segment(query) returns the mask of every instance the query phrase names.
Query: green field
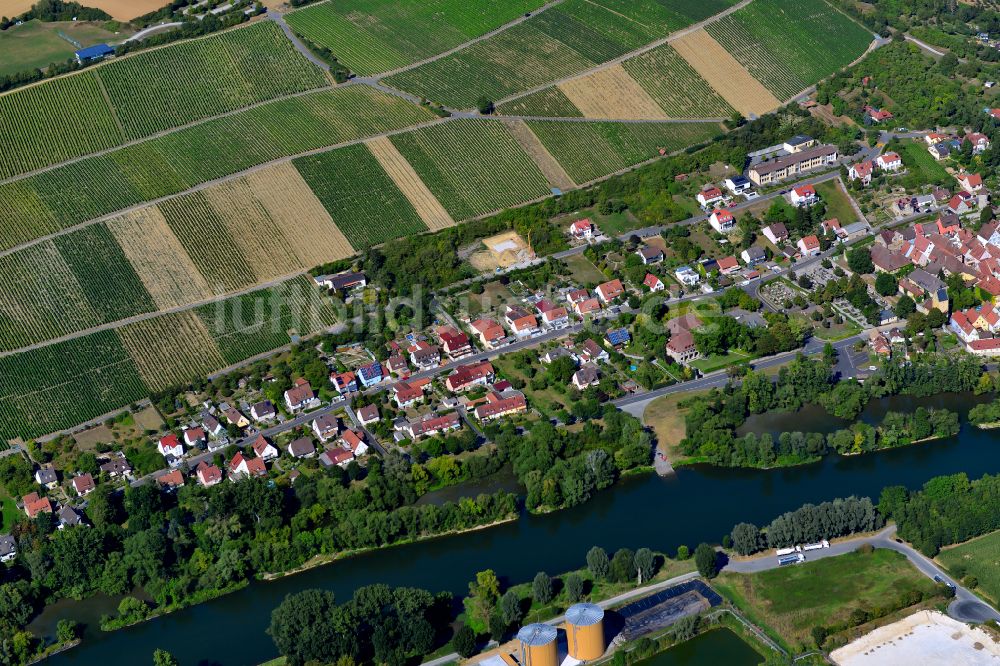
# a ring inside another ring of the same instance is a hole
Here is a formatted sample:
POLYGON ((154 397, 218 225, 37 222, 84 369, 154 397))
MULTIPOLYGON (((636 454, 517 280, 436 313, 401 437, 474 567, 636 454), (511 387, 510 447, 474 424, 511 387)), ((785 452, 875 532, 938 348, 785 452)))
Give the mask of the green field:
POLYGON ((637 49, 670 33, 725 9, 730 3, 718 0, 696 3, 688 0, 670 5, 657 1, 627 2, 620 0, 568 0, 518 25, 448 56, 387 78, 386 82, 390 85, 455 108, 472 108, 481 96, 496 101, 562 78, 568 77, 637 49))
POLYGON ((942 550, 936 559, 945 565, 952 574, 959 578, 969 575, 976 578, 978 582, 977 592, 984 595, 995 605, 1000 599, 1000 532, 992 532, 957 546, 942 550))
POLYGON ((852 610, 858 608, 868 610, 894 602, 910 591, 933 592, 934 583, 914 568, 903 555, 889 550, 879 549, 869 554, 854 552, 839 556, 753 574, 723 573, 713 584, 754 622, 767 628, 795 652, 814 647, 810 633, 815 625, 827 626, 846 619, 852 610))
POLYGON ((194 377, 207 375, 226 365, 213 340, 196 314, 192 310, 179 313, 170 314, 126 325, 116 330, 126 349, 136 362, 142 376, 150 390, 157 391, 185 383, 194 377))
POLYGON ((583 184, 658 156, 661 148, 668 153, 709 139, 722 131, 717 123, 672 124, 668 123, 622 123, 608 122, 568 123, 556 121, 529 121, 528 125, 549 151, 560 163, 575 182, 583 184))
POLYGON ((696 118, 729 117, 735 110, 668 44, 667 44, 622 62, 623 67, 663 110, 670 118, 696 118))
POLYGON ((0 96, 0 134, 3 138, 3 148, 0 152, 0 178, 6 178, 54 163, 118 145, 126 139, 103 96, 100 82, 92 70, 81 74, 63 77, 6 93, 0 96))
POLYGON ((544 0, 507 0, 503 2, 492 0, 349 0, 345 2, 324 2, 286 14, 286 20, 295 31, 307 39, 330 50, 343 63, 359 75, 366 76, 402 67, 438 54, 491 31, 544 4, 544 0))
POLYGON ((7 439, 19 436, 30 437, 75 425, 126 405, 146 395, 147 391, 132 360, 113 331, 106 331, 24 353, 0 358, 0 437, 7 439))
POLYGON ((501 122, 477 120, 453 122, 393 136, 391 140, 455 220, 465 219, 518 204, 548 194, 550 190, 547 180, 501 122))
POLYGON ((497 107, 497 113, 509 115, 532 116, 564 118, 584 116, 573 103, 558 87, 552 86, 502 104, 497 107))
POLYGON ((61 63, 74 57, 74 53, 78 48, 69 39, 76 41, 83 47, 120 40, 127 36, 130 31, 115 35, 104 22, 73 21, 49 22, 32 20, 0 32, 0 76, 18 73, 33 69, 42 69, 53 63, 61 63))
POLYGON ((232 364, 288 344, 290 340, 290 331, 298 335, 310 334, 334 323, 335 313, 327 300, 321 299, 320 294, 307 276, 301 276, 277 286, 256 291, 197 308, 196 312, 204 324, 227 364, 232 364))
POLYGON ((426 227, 414 208, 399 190, 379 163, 364 145, 359 144, 312 156, 296 159, 294 163, 297 169, 354 248, 358 249, 375 245, 406 235, 424 232, 426 227))
POLYGON ((0 249, 7 249, 41 236, 142 202, 177 193, 205 181, 218 178, 282 157, 404 127, 435 118, 429 111, 363 85, 319 92, 267 104, 223 118, 210 121, 141 143, 54 169, 0 186, 0 249))
POLYGON ((214 35, 144 52, 134 56, 115 60, 95 70, 107 89, 109 98, 130 138, 139 138, 166 129, 285 95, 324 86, 328 83, 320 70, 305 59, 285 36, 276 22, 266 21, 214 35))
POLYGON ((788 99, 862 55, 874 37, 871 33, 822 0, 756 0, 732 14, 706 27, 707 32, 780 100, 788 99))
POLYGON ((847 194, 840 185, 838 181, 834 180, 816 184, 815 188, 820 198, 826 205, 825 219, 836 218, 841 224, 846 226, 858 220, 857 214, 849 199, 847 194))

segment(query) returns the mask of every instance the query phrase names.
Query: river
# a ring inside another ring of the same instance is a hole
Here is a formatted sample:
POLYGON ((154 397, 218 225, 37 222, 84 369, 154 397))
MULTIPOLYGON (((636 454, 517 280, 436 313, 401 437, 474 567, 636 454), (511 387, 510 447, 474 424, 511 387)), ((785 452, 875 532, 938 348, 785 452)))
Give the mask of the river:
MULTIPOLYGON (((155 647, 170 649, 183 665, 214 664, 221 666, 256 664, 277 655, 266 630, 271 610, 289 593, 316 586, 331 590, 342 600, 360 586, 376 582, 463 593, 476 572, 491 567, 504 579, 519 582, 529 580, 541 569, 553 574, 584 565, 586 551, 595 544, 608 549, 648 547, 673 553, 681 543, 693 547, 701 541, 718 542, 736 522, 747 521, 764 524, 777 515, 804 504, 855 494, 876 497, 883 486, 897 483, 916 488, 933 476, 963 471, 974 477, 1000 471, 1000 431, 981 431, 965 425, 957 437, 850 458, 831 456, 814 465, 766 471, 692 467, 679 469, 675 477, 660 478, 652 474, 628 478, 581 506, 542 516, 523 515, 519 520, 489 529, 369 553, 272 582, 257 582, 231 595, 121 631, 105 634, 94 625, 88 626, 83 645, 49 660, 51 664, 97 664, 111 666, 147 663, 155 647)), ((803 424, 799 414, 785 414, 787 429, 819 430, 827 426, 818 415, 803 424)), ((973 402, 971 395, 938 397, 935 404, 964 413, 973 402)), ((780 427, 775 414, 767 427, 780 427)), ((906 401, 895 401, 892 408, 901 409, 906 401)), ((61 608, 72 617, 72 605, 61 608)))

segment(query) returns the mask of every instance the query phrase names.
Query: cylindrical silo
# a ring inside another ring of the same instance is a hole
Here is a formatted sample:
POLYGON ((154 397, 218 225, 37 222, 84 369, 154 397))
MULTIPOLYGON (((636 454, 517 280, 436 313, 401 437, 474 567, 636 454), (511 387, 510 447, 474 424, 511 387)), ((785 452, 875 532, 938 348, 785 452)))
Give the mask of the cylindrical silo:
POLYGON ((579 603, 570 607, 566 613, 566 629, 569 656, 582 661, 590 661, 600 658, 605 652, 606 648, 603 625, 604 612, 602 608, 593 603, 579 603))
POLYGON ((558 666, 557 649, 557 628, 547 624, 536 623, 524 626, 518 631, 517 638, 520 644, 521 666, 558 666))

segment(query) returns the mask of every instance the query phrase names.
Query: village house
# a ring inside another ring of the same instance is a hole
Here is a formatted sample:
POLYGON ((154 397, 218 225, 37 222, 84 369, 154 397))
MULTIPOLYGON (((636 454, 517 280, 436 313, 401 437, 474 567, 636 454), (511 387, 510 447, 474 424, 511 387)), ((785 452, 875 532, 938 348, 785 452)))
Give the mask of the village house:
POLYGON ((983 182, 981 176, 978 174, 971 174, 963 173, 958 176, 957 179, 960 186, 963 190, 971 194, 975 194, 979 192, 983 189, 983 182))
POLYGON ((201 414, 202 426, 209 435, 216 438, 220 437, 226 433, 226 431, 218 420, 213 415, 206 411, 201 414))
POLYGON ((769 185, 799 174, 835 164, 838 158, 838 152, 836 146, 830 145, 820 145, 802 149, 792 146, 794 152, 769 160, 762 161, 750 166, 748 173, 749 179, 759 186, 769 185))
POLYGON ((110 478, 114 478, 123 477, 127 479, 132 479, 133 468, 125 457, 123 453, 117 451, 117 454, 112 454, 112 457, 106 462, 100 465, 100 469, 102 473, 107 473, 110 478))
POLYGON ((460 366, 451 374, 446 378, 445 383, 448 390, 452 392, 456 392, 464 391, 475 386, 484 385, 490 383, 494 380, 495 374, 494 368, 489 361, 483 361, 478 363, 460 366))
POLYGON ((599 373, 596 367, 592 365, 584 365, 572 375, 572 383, 578 390, 582 391, 591 386, 596 386, 599 382, 599 373))
POLYGON ((184 430, 183 437, 185 445, 189 447, 197 447, 206 443, 207 441, 207 435, 204 429, 200 427, 192 427, 184 430))
POLYGON ((246 458, 242 452, 237 452, 229 464, 229 477, 231 481, 237 481, 243 478, 252 477, 267 477, 267 471, 265 463, 261 458, 246 458))
POLYGON ((559 329, 566 328, 570 323, 568 311, 565 307, 556 307, 542 312, 542 322, 544 326, 550 329, 559 329))
POLYGON ((876 158, 876 164, 880 170, 888 172, 895 172, 902 168, 903 165, 900 156, 894 152, 888 152, 876 158))
POLYGON ((977 155, 981 154, 990 148, 991 144, 990 140, 985 134, 974 132, 966 135, 963 140, 963 143, 967 142, 972 145, 973 155, 977 155))
POLYGON ((382 365, 378 361, 374 361, 359 368, 356 373, 362 387, 367 388, 374 386, 383 381, 384 378, 382 365))
POLYGON ((343 468, 347 467, 350 462, 354 460, 354 456, 351 451, 339 447, 335 447, 320 454, 319 459, 320 464, 326 468, 337 466, 343 468))
POLYGON ((85 496, 94 490, 96 486, 93 477, 90 473, 84 473, 76 476, 72 479, 72 485, 74 490, 78 496, 83 497, 85 496))
POLYGON ((259 422, 273 420, 277 415, 276 410, 273 404, 270 400, 263 400, 252 405, 250 412, 253 419, 259 422))
POLYGON ((950 145, 945 142, 940 142, 932 145, 928 148, 928 152, 934 157, 934 159, 939 161, 947 158, 951 152, 950 145))
POLYGON ((408 373, 409 368, 405 359, 400 353, 395 353, 388 358, 385 363, 385 368, 388 373, 403 376, 408 373))
POLYGON ((607 304, 612 302, 624 294, 624 288, 620 280, 616 279, 600 284, 596 289, 598 297, 602 303, 607 304))
POLYGON ((219 484, 222 480, 222 471, 215 465, 211 465, 202 460, 197 467, 196 472, 196 476, 199 484, 206 488, 219 484))
POLYGON ((803 257, 819 255, 821 251, 820 242, 816 235, 808 235, 797 242, 796 246, 799 252, 803 257))
POLYGON ((863 110, 866 116, 870 118, 872 123, 877 124, 893 118, 893 114, 889 110, 875 108, 869 105, 865 105, 863 110))
POLYGON ((419 420, 407 422, 403 424, 401 429, 408 438, 412 440, 416 440, 423 437, 429 437, 459 429, 461 426, 461 420, 457 412, 452 412, 444 415, 429 415, 419 420))
POLYGON ((652 292, 664 291, 665 286, 660 279, 651 273, 647 273, 644 279, 643 284, 652 292))
POLYGON ((527 411, 526 399, 522 393, 511 390, 502 394, 495 391, 489 392, 486 397, 486 402, 477 406, 474 411, 475 417, 480 421, 484 422, 527 411))
POLYGON ((275 459, 279 456, 279 452, 277 448, 262 435, 259 434, 252 444, 252 448, 256 455, 258 457, 265 461, 269 461, 275 459))
POLYGON ((341 439, 342 445, 351 451, 355 457, 360 457, 366 455, 369 447, 365 442, 362 434, 352 429, 346 430, 341 439))
POLYGON ((0 535, 0 563, 5 563, 11 561, 16 558, 17 553, 16 546, 16 542, 13 536, 9 535, 0 535))
POLYGON ((610 354, 592 339, 588 338, 579 346, 579 357, 582 362, 589 363, 608 362, 610 358, 610 354))
POLYGON ((850 181, 860 180, 862 184, 866 186, 870 184, 874 169, 873 161, 867 160, 855 164, 850 167, 848 171, 848 177, 850 181))
POLYGON ((731 212, 725 209, 718 208, 714 210, 709 218, 710 224, 715 231, 721 234, 727 234, 735 228, 736 224, 735 218, 731 212))
POLYGON ((473 351, 471 344, 467 335, 450 326, 442 326, 437 329, 437 334, 443 349, 451 358, 456 359, 471 354, 473 351))
POLYGON ((58 485, 58 476, 54 467, 50 464, 44 465, 35 471, 34 477, 37 483, 47 489, 54 490, 58 485))
POLYGON ((366 275, 362 272, 352 272, 348 271, 332 275, 321 275, 314 278, 316 284, 338 294, 343 295, 367 286, 366 275))
POLYGON ((502 326, 493 319, 484 318, 475 321, 470 324, 471 328, 478 334, 482 347, 486 349, 492 349, 506 338, 506 333, 502 326))
POLYGON ((699 273, 689 266, 680 266, 675 271, 675 276, 678 281, 684 285, 689 286, 697 285, 701 280, 699 273))
POLYGON ((571 358, 575 364, 579 362, 579 360, 574 353, 564 346, 558 346, 546 351, 540 358, 540 362, 544 365, 548 365, 561 358, 571 358))
POLYGON ((284 392, 284 397, 288 410, 294 412, 318 406, 319 402, 315 396, 309 382, 303 378, 298 378, 293 383, 293 387, 284 392))
POLYGON ((249 420, 241 413, 236 409, 232 407, 228 407, 224 412, 228 423, 242 429, 249 426, 249 420))
POLYGON ((763 227, 761 231, 762 235, 776 246, 779 246, 788 240, 789 236, 786 226, 782 223, 779 222, 763 227))
POLYGON ((605 342, 615 348, 620 348, 626 345, 630 342, 631 338, 628 328, 622 327, 620 328, 610 329, 605 336, 605 342))
POLYGON ((40 497, 37 492, 32 492, 22 498, 23 508, 28 518, 33 519, 41 513, 52 513, 53 509, 50 500, 46 497, 40 497))
POLYGON ((330 381, 338 395, 343 395, 356 392, 358 391, 357 375, 352 371, 347 371, 340 373, 330 373, 330 381))
POLYGON ((435 367, 440 363, 441 357, 440 350, 437 346, 431 345, 425 341, 417 341, 408 348, 411 363, 416 367, 422 370, 429 369, 435 367))
POLYGON ((811 206, 819 200, 814 186, 808 184, 795 187, 791 190, 790 196, 790 200, 793 205, 801 207, 806 206, 811 206))
POLYGON ((707 209, 712 206, 724 201, 724 196, 722 192, 719 188, 712 186, 708 186, 696 195, 696 199, 698 203, 703 209, 707 209))
POLYGON ((590 240, 600 233, 599 231, 589 218, 585 218, 573 222, 569 228, 569 234, 574 238, 581 240, 590 240))
POLYGON ((422 386, 414 385, 407 382, 400 382, 393 386, 393 398, 397 406, 401 409, 405 409, 414 405, 423 399, 424 393, 422 386))
POLYGON ((518 306, 507 306, 504 315, 504 320, 511 332, 519 338, 523 338, 538 332, 539 328, 537 320, 533 314, 518 306))
POLYGON ((567 303, 574 305, 591 297, 590 293, 585 289, 576 289, 568 292, 566 296, 567 303))
POLYGON ((663 251, 658 248, 651 246, 645 246, 637 249, 637 255, 641 258, 643 265, 649 265, 658 263, 663 261, 664 257, 663 251))
POLYGON ((340 431, 338 418, 329 414, 325 414, 312 421, 312 430, 321 441, 325 442, 338 436, 340 431))
POLYGON ((380 417, 378 406, 374 404, 370 404, 361 407, 356 410, 356 414, 361 424, 366 426, 379 421, 380 417))
POLYGON ((182 474, 179 469, 174 469, 157 477, 156 481, 159 487, 163 490, 172 491, 183 486, 185 482, 182 474))
POLYGON ((175 434, 171 433, 158 440, 157 449, 160 454, 166 458, 171 457, 178 459, 182 457, 184 453, 183 445, 179 441, 175 434))
POLYGON ((878 245, 873 245, 870 254, 873 265, 878 272, 893 273, 900 270, 911 263, 909 259, 902 254, 878 245))
POLYGON ((743 194, 751 190, 752 184, 749 179, 741 175, 735 175, 725 179, 723 184, 732 194, 737 195, 743 194))
POLYGON ((314 456, 316 451, 315 447, 310 438, 306 437, 302 437, 294 440, 289 443, 286 449, 289 455, 295 458, 310 458, 314 456))
POLYGON ((596 298, 588 298, 588 299, 575 303, 573 307, 576 314, 582 317, 583 316, 599 311, 601 308, 599 300, 596 298))
MULTIPOLYGON (((68 527, 74 527, 82 524, 82 520, 80 514, 72 507, 68 505, 65 505, 58 510, 57 516, 58 520, 57 529, 62 530, 68 527)), ((181 480, 181 485, 183 485, 183 477, 181 480)))
POLYGON ((735 256, 729 256, 718 259, 717 266, 721 275, 730 275, 736 272, 741 268, 738 260, 735 256))

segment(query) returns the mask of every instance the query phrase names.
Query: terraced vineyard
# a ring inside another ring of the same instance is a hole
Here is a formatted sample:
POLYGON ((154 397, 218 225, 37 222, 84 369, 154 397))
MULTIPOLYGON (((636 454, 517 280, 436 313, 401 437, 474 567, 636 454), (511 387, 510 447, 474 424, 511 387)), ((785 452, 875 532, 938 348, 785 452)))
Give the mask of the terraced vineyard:
POLYGON ((549 193, 549 184, 537 166, 527 155, 503 124, 496 121, 458 121, 392 136, 392 142, 455 220, 466 219, 502 208, 513 206, 549 193))
POLYGON ((874 38, 869 32, 846 16, 821 0, 757 0, 728 16, 707 26, 706 31, 780 100, 786 100, 860 56, 874 38))
POLYGON ((274 102, 177 132, 0 186, 0 249, 6 249, 30 240, 121 209, 181 191, 205 181, 219 178, 278 158, 397 129, 434 119, 433 113, 398 98, 363 86, 353 86, 274 102))
POLYGON ((567 118, 572 117, 583 117, 582 113, 558 87, 552 86, 498 105, 497 112, 504 115, 555 117, 567 118))
POLYGON ((102 94, 100 82, 92 71, 77 75, 62 77, 45 83, 16 90, 0 96, 0 178, 6 178, 54 163, 118 145, 126 139, 102 94))
POLYGON ((655 2, 624 3, 606 0, 602 3, 589 0, 567 0, 520 24, 449 56, 387 78, 385 83, 455 108, 472 108, 480 97, 498 100, 574 74, 620 56, 665 36, 669 33, 724 9, 729 4, 718 0, 702 3, 686 2, 668 9, 665 3, 655 2))
POLYGON ((582 184, 626 168, 658 156, 661 149, 668 153, 707 140, 721 132, 720 126, 715 123, 670 124, 666 123, 624 123, 604 122, 570 123, 543 120, 527 122, 530 128, 576 182, 582 184))
POLYGON ((499 3, 492 0, 350 0, 346 2, 323 2, 288 14, 285 19, 295 31, 307 39, 330 50, 355 73, 366 76, 398 68, 449 50, 469 40, 489 32, 544 4, 544 0, 507 0, 499 3))
POLYGON ((130 138, 139 138, 166 129, 285 95, 329 85, 321 71, 300 54, 275 23, 267 21, 240 28, 115 60, 95 70, 105 85, 110 99, 130 138))
POLYGON ((623 62, 623 67, 670 118, 700 118, 729 117, 734 110, 670 45, 666 44, 623 62))
POLYGON ((427 231, 426 227, 413 206, 405 197, 369 150, 363 145, 356 145, 313 156, 296 159, 293 164, 328 212, 337 226, 353 247, 358 249, 378 244, 402 236, 427 231))
POLYGON ((300 336, 310 334, 334 323, 335 314, 328 299, 322 298, 309 277, 302 276, 276 286, 197 308, 196 312, 214 341, 226 363, 233 364, 288 344, 290 340, 289 330, 300 336))
POLYGON ((131 358, 113 331, 105 331, 32 351, 0 358, 0 435, 4 440, 16 437, 32 437, 73 426, 124 406, 145 396, 148 392, 131 358))
POLYGON ((205 376, 226 365, 203 321, 192 311, 166 315, 128 325, 116 330, 123 344, 135 363, 147 387, 152 391, 158 391, 186 383, 195 377, 205 376))

